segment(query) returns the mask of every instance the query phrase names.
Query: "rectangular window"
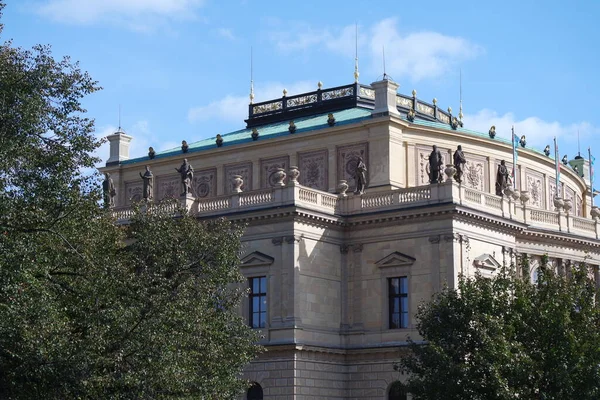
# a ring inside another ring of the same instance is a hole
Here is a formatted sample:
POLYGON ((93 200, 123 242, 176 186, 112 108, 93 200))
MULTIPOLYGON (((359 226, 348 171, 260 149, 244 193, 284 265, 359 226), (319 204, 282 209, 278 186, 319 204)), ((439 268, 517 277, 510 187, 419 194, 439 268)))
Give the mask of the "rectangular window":
POLYGON ((389 314, 389 328, 391 329, 408 328, 408 282, 407 277, 388 278, 389 314))
POLYGON ((266 277, 261 277, 249 278, 249 285, 250 289, 249 300, 249 323, 252 328, 264 328, 266 324, 267 298, 267 284, 266 277))

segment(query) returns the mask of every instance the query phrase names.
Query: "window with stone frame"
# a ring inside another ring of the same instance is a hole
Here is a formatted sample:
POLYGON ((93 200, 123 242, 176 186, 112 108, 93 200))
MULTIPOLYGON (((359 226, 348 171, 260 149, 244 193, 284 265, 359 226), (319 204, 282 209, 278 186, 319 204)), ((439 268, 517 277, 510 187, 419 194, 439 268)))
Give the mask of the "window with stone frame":
POLYGON ((249 325, 253 328, 263 328, 266 326, 267 306, 267 281, 266 276, 262 276, 258 277, 252 277, 248 279, 250 291, 249 298, 249 325))
POLYGON ((392 278, 388 278, 388 293, 389 305, 388 309, 389 319, 389 329, 400 329, 408 327, 409 310, 408 309, 408 277, 394 277, 392 278))

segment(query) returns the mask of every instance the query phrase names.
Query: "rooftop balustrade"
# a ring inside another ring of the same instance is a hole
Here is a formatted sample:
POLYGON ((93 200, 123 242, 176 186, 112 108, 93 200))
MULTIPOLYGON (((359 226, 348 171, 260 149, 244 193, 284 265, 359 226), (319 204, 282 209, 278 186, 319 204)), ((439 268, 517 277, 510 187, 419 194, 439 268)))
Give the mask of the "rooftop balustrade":
MULTIPOLYGON (((296 207, 342 221, 352 217, 379 212, 407 211, 412 208, 441 205, 457 205, 465 207, 489 217, 528 225, 534 228, 577 235, 587 238, 598 239, 600 235, 600 212, 592 213, 593 218, 584 218, 575 216, 563 207, 552 211, 544 210, 529 206, 527 193, 518 193, 512 192, 502 197, 465 187, 455 182, 448 181, 443 183, 357 195, 353 194, 334 194, 306 187, 296 183, 283 186, 203 199, 185 198, 181 200, 188 211, 199 218, 209 218, 251 212, 267 211, 271 209, 286 207, 296 207)), ((133 214, 131 207, 112 208, 113 214, 118 223, 127 223, 133 214)), ((143 205, 148 210, 162 206, 158 205, 143 205)), ((175 209, 175 205, 163 206, 175 209)))

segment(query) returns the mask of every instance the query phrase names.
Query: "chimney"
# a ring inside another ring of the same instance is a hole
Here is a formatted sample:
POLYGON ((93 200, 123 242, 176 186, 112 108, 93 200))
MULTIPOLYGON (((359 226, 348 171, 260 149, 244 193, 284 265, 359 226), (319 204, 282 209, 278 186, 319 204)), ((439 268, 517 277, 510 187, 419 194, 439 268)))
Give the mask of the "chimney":
POLYGON ((106 166, 114 165, 118 164, 122 161, 129 159, 129 152, 130 144, 132 137, 128 135, 124 132, 119 129, 118 131, 113 134, 106 136, 110 144, 110 156, 106 163, 106 166))
POLYGON ((375 107, 372 113, 373 116, 386 115, 393 115, 398 116, 400 115, 396 107, 396 100, 397 90, 399 86, 397 83, 384 77, 383 80, 372 83, 371 85, 375 91, 375 107))

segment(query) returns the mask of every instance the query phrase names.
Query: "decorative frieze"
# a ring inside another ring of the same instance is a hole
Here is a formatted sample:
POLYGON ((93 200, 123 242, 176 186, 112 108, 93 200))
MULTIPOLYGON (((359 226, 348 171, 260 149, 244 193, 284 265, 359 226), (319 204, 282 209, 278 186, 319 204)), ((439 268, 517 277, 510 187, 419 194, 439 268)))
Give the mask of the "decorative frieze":
POLYGON ((300 171, 299 182, 304 186, 319 190, 328 191, 328 150, 322 150, 298 154, 298 162, 300 171))
POLYGON ((359 157, 362 158, 364 163, 367 167, 367 171, 369 171, 368 148, 368 142, 363 142, 352 145, 337 147, 337 180, 345 180, 349 183, 350 191, 355 191, 356 189, 355 173, 359 157))
POLYGON ((227 165, 224 168, 225 179, 224 180, 224 190, 225 194, 231 194, 234 192, 233 185, 233 179, 235 175, 239 175, 243 181, 241 188, 242 191, 248 191, 252 190, 252 162, 245 162, 242 163, 227 165))
POLYGON ((530 199, 528 203, 531 207, 543 208, 545 204, 544 201, 545 195, 544 180, 542 175, 527 169, 526 172, 526 190, 528 190, 530 194, 530 199))
POLYGON ((141 201, 143 198, 143 188, 141 182, 134 181, 130 182, 125 182, 125 194, 126 192, 125 204, 128 205, 141 201))
POLYGON ((261 179, 261 188, 267 188, 281 186, 277 184, 278 180, 278 172, 280 168, 287 172, 289 165, 289 156, 283 156, 279 157, 266 159, 260 161, 261 179))
POLYGON ((464 167, 464 172, 463 181, 465 185, 469 188, 475 189, 483 192, 486 191, 486 166, 487 164, 484 158, 474 156, 469 154, 470 155, 466 155, 466 163, 464 167))
POLYGON ((181 178, 177 175, 169 175, 167 176, 162 176, 158 177, 157 182, 157 190, 158 194, 157 198, 160 200, 171 198, 178 198, 181 193, 181 178))
POLYGON ((217 192, 217 172, 216 168, 207 169, 198 171, 195 174, 192 185, 192 189, 196 197, 201 198, 207 198, 216 196, 217 192))

